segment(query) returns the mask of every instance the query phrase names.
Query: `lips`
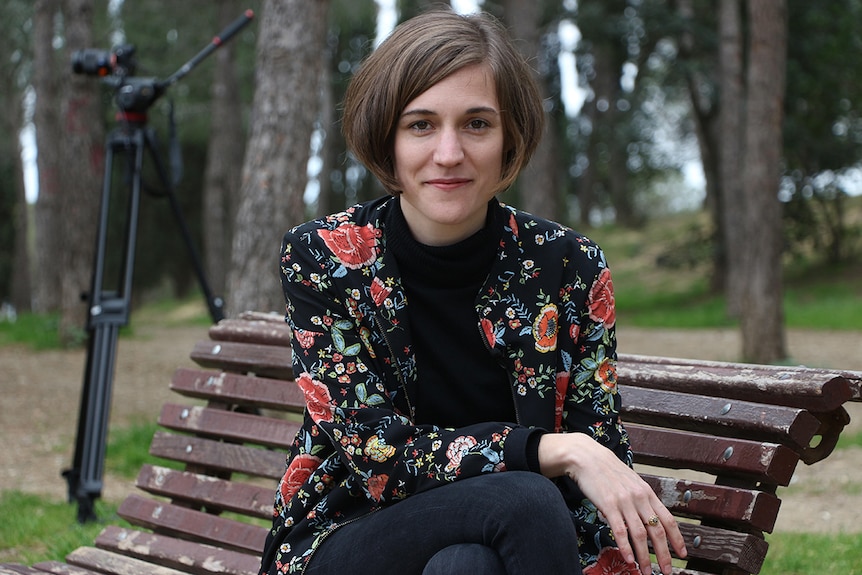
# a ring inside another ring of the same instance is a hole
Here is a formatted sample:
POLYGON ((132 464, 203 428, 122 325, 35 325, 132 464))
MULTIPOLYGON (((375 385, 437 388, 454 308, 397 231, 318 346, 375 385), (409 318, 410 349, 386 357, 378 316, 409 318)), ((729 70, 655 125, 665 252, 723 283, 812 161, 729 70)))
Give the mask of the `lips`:
POLYGON ((459 188, 471 182, 470 178, 437 178, 426 181, 426 184, 442 190, 451 190, 459 188))

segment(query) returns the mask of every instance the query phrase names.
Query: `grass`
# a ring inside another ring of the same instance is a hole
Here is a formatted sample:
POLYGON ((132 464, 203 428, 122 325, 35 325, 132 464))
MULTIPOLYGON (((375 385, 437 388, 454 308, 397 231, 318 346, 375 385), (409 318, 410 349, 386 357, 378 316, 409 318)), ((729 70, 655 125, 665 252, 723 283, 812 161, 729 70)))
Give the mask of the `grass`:
POLYGON ((840 573, 844 575, 862 575, 862 562, 860 552, 862 545, 862 533, 850 534, 827 534, 779 533, 766 537, 770 544, 770 550, 760 575, 807 575, 817 573, 840 573))

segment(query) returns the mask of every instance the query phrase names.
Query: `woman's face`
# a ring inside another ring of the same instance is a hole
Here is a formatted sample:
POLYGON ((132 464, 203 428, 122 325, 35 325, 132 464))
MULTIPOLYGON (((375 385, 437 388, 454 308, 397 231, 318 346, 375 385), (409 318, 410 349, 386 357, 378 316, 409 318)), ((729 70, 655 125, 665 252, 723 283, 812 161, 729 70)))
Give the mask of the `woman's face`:
POLYGON ((484 226, 488 201, 496 194, 501 179, 504 139, 504 130, 492 74, 486 65, 475 65, 463 68, 437 83, 407 104, 397 124, 394 142, 395 174, 401 190, 401 207, 408 225, 417 241, 430 245, 450 245, 468 237, 484 226))

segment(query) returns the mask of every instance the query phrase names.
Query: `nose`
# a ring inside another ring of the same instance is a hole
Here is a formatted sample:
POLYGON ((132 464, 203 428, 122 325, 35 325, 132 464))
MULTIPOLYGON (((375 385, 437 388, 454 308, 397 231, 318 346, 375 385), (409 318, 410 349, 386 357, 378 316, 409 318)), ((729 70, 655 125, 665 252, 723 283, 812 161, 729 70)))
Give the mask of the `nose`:
POLYGON ((433 160, 440 165, 449 166, 456 165, 462 161, 464 157, 464 151, 460 136, 456 129, 446 129, 441 131, 434 152, 433 160))

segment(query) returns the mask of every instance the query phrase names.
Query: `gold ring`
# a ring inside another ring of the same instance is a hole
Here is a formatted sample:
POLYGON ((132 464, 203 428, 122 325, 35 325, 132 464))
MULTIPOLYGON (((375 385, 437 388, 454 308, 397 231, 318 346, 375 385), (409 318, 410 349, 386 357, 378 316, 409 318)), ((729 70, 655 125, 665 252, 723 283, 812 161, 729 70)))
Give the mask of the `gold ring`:
POLYGON ((650 526, 655 526, 659 524, 659 518, 657 515, 653 515, 648 519, 647 524, 650 526))

